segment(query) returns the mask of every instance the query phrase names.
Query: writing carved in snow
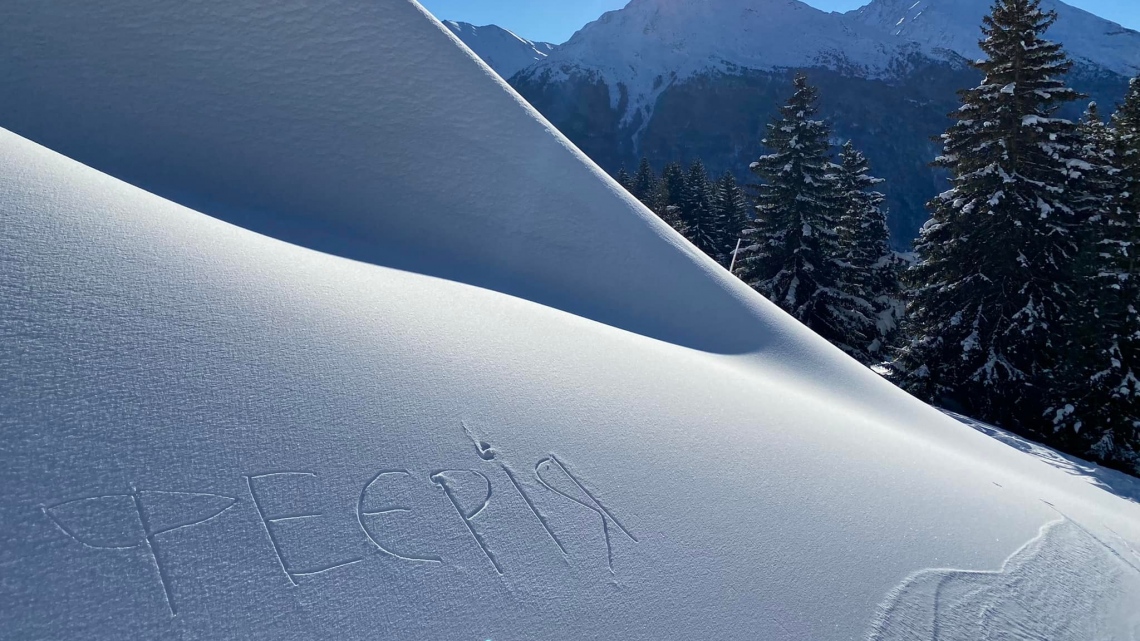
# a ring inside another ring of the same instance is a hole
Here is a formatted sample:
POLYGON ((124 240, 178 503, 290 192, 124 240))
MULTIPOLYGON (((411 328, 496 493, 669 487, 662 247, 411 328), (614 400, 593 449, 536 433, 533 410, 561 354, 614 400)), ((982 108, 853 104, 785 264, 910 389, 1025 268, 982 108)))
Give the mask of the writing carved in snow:
MULTIPOLYGON (((171 616, 178 616, 178 601, 167 567, 171 560, 163 544, 180 529, 209 527, 240 505, 252 511, 261 530, 259 535, 270 549, 288 586, 297 587, 307 578, 366 562, 370 556, 352 556, 315 565, 302 565, 292 560, 287 541, 280 535, 283 529, 327 516, 315 506, 283 508, 273 495, 319 479, 314 471, 255 472, 241 477, 243 498, 214 493, 165 489, 130 489, 126 492, 99 494, 45 503, 42 512, 60 532, 92 552, 142 555, 154 568, 155 582, 161 589, 171 616)), ((410 503, 392 500, 401 484, 429 482, 450 507, 448 519, 459 529, 498 576, 506 574, 498 552, 488 541, 476 518, 488 508, 499 490, 517 494, 552 546, 569 561, 565 538, 542 505, 554 504, 562 512, 573 511, 586 518, 595 519, 604 541, 607 566, 614 573, 614 537, 637 543, 637 538, 568 463, 553 454, 539 460, 525 473, 510 464, 486 443, 473 439, 479 457, 488 464, 482 469, 435 470, 418 473, 405 469, 376 470, 362 487, 355 503, 355 519, 361 537, 374 556, 430 568, 447 562, 446 558, 436 551, 415 548, 413 544, 388 541, 385 537, 385 520, 408 515, 417 508, 410 503)))

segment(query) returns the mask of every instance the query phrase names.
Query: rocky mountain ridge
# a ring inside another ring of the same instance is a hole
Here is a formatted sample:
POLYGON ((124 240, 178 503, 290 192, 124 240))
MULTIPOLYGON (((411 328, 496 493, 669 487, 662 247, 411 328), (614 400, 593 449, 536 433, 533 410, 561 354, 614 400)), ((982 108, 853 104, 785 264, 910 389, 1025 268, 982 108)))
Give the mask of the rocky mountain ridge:
MULTIPOLYGON (((747 165, 760 153, 764 125, 788 93, 791 74, 804 70, 822 89, 824 113, 834 125, 837 143, 850 138, 863 148, 886 183, 896 246, 905 248, 926 218, 924 203, 944 187, 939 176, 928 164, 938 151, 931 139, 946 129, 946 115, 958 105, 956 91, 979 81, 967 61, 978 58, 981 21, 989 6, 988 0, 880 0, 848 13, 826 13, 797 0, 632 0, 625 8, 602 15, 544 58, 510 78, 512 85, 597 162, 610 171, 632 166, 644 155, 659 168, 669 161, 688 162, 700 157, 713 172, 731 171, 748 181, 747 165)), ((1123 95, 1128 77, 1140 71, 1140 33, 1056 0, 1045 0, 1044 7, 1058 11, 1058 20, 1050 33, 1066 46, 1075 63, 1072 83, 1092 98, 1111 106, 1123 95)))
POLYGON ((501 76, 506 79, 526 68, 546 59, 556 46, 551 43, 530 41, 496 25, 476 26, 467 22, 443 21, 444 25, 485 62, 501 76))

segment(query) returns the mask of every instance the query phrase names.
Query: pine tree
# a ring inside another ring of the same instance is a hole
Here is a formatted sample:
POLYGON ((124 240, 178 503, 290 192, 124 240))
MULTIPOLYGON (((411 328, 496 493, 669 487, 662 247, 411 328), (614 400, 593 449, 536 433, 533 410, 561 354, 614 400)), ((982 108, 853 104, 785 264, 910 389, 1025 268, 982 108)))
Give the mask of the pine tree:
POLYGON ((870 337, 870 341, 858 346, 853 338, 847 342, 859 348, 852 355, 868 365, 882 362, 886 357, 886 348, 893 340, 904 311, 899 282, 900 260, 890 246, 890 236, 883 205, 885 196, 873 188, 885 181, 871 176, 869 164, 864 155, 849 140, 841 149, 838 176, 838 184, 843 208, 838 227, 842 254, 836 262, 840 273, 837 277, 841 290, 850 297, 852 304, 849 310, 858 335, 870 337))
POLYGON ((731 172, 726 172, 717 182, 714 187, 713 206, 715 221, 714 226, 719 232, 716 244, 716 259, 727 268, 732 265, 734 252, 745 228, 749 221, 747 210, 748 206, 744 192, 739 186, 731 172))
POLYGON ((762 143, 771 151, 750 166, 762 182, 756 186, 756 218, 743 232, 749 244, 741 249, 737 271, 743 280, 817 333, 851 354, 870 339, 853 331, 849 310, 853 303, 837 286, 835 260, 840 254, 836 226, 841 212, 837 184, 836 166, 830 159, 830 126, 812 118, 817 114, 818 91, 800 74, 794 80, 794 94, 768 129, 768 134, 762 143))
POLYGON ((1114 258, 1108 268, 1108 281, 1115 280, 1113 291, 1117 298, 1113 310, 1119 338, 1102 385, 1110 394, 1104 414, 1113 413, 1113 431, 1116 452, 1113 462, 1129 466, 1134 473, 1140 473, 1140 359, 1140 76, 1132 80, 1125 101, 1112 119, 1111 141, 1118 177, 1118 188, 1109 237, 1103 244, 1106 252, 1114 258))
POLYGON ((690 167, 685 177, 683 197, 680 206, 680 216, 686 237, 699 249, 709 256, 716 259, 721 230, 716 228, 712 197, 712 189, 706 169, 701 161, 697 160, 690 167))
POLYGON ((664 167, 661 178, 657 185, 656 193, 652 200, 655 204, 651 208, 666 222, 683 235, 686 234, 684 223, 681 216, 681 211, 686 189, 685 185, 686 177, 684 171, 679 163, 673 162, 664 167))
POLYGON ((1111 130, 1101 121, 1094 102, 1081 125, 1083 141, 1081 163, 1084 204, 1089 213, 1089 238, 1082 259, 1081 276, 1091 295, 1076 318, 1071 336, 1071 372, 1066 377, 1068 396, 1052 412, 1057 426, 1077 452, 1140 474, 1140 310, 1140 276, 1137 272, 1136 250, 1140 247, 1140 200, 1136 196, 1140 181, 1140 80, 1134 80, 1124 104, 1114 117, 1111 130))
POLYGON ((630 191, 634 196, 649 208, 654 209, 655 201, 659 187, 658 183, 658 179, 647 158, 642 157, 638 169, 632 180, 630 191))
POLYGON ((615 180, 624 188, 632 194, 633 189, 633 180, 629 173, 628 173, 623 165, 615 176, 615 180))
POLYGON ((1060 79, 1072 66, 1060 46, 1042 39, 1057 14, 1040 10, 1040 0, 996 0, 991 14, 984 19, 982 48, 987 57, 973 65, 985 76, 980 86, 961 92, 963 106, 951 116, 958 119, 943 136, 944 153, 935 163, 950 171, 952 188, 929 203, 933 218, 924 226, 916 246, 920 261, 910 270, 914 297, 909 310, 909 341, 900 358, 906 389, 925 399, 948 404, 975 417, 1023 431, 1046 431, 1049 382, 1061 347, 1057 338, 1072 304, 1073 263, 1077 252, 1076 215, 1066 184, 1078 145, 1075 124, 1054 116, 1060 106, 1080 97, 1060 79))

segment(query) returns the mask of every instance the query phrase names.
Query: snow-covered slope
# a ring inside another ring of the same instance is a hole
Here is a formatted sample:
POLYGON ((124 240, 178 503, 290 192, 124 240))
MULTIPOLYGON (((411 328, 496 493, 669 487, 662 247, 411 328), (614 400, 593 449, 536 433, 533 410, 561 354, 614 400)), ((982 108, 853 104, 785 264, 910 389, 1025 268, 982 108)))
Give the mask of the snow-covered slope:
POLYGON ((604 14, 601 18, 583 28, 546 60, 527 73, 534 78, 549 72, 557 76, 575 72, 596 75, 609 83, 614 106, 623 98, 616 85, 626 86, 627 120, 641 111, 648 115, 657 96, 672 83, 698 73, 744 69, 777 69, 820 66, 844 70, 854 75, 879 77, 904 53, 899 43, 882 37, 878 31, 819 10, 797 0, 632 0, 625 8, 604 14))
POLYGON ((469 23, 444 20, 443 24, 504 79, 508 79, 516 73, 546 58, 554 50, 555 45, 544 42, 534 42, 520 37, 512 32, 495 25, 476 26, 469 23))
POLYGON ((132 184, 224 219, 324 251, 446 277, 524 297, 657 338, 709 350, 740 353, 769 342, 762 333, 745 331, 753 320, 744 289, 704 288, 713 267, 639 205, 621 200, 626 216, 595 204, 622 191, 418 5, 404 0, 339 0, 284 9, 270 0, 116 0, 109 2, 7 0, 0 9, 0 125, 132 184), (661 251, 623 237, 636 231, 680 251, 661 251))
POLYGON ((0 301, 0 432, 3 436, 0 623, 11 638, 291 638, 692 639, 894 639, 935 638, 975 639, 1014 629, 1057 641, 1127 637, 1140 623, 1140 509, 903 398, 870 374, 805 387, 776 367, 693 352, 488 290, 318 254, 244 231, 172 204, 0 132, 0 301), (879 414, 825 391, 825 385, 859 385, 879 414))
MULTIPOLYGON (((949 51, 972 60, 982 56, 979 47, 981 21, 992 5, 991 0, 873 0, 869 5, 847 14, 857 22, 882 29, 901 41, 911 41, 921 44, 925 50, 935 55, 949 51)), ((1044 0, 1042 8, 1057 11, 1058 20, 1049 33, 1050 38, 1063 44, 1070 55, 1079 62, 1130 77, 1140 73, 1140 33, 1057 0, 1044 0)))
POLYGON ((904 395, 815 337, 699 255, 608 180, 416 6, 400 0, 313 3, 128 1, 51 4, 19 0, 0 6, 4 93, 0 125, 16 127, 127 178, 264 228, 391 264, 428 266, 449 279, 321 254, 221 222, 87 167, 7 131, 0 133, 0 629, 10 638, 399 639, 837 639, 984 638, 1005 630, 1061 641, 1132 635, 1140 624, 1140 507, 962 425, 904 395))

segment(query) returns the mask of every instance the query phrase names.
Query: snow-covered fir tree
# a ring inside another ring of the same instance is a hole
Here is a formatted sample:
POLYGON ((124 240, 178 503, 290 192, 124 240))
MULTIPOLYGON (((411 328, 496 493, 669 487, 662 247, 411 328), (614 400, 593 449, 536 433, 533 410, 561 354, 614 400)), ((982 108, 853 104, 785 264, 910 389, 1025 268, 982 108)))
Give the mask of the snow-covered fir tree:
POLYGON ((737 260, 737 273, 744 281, 819 334, 849 353, 855 353, 872 338, 859 332, 860 320, 852 318, 853 301, 838 287, 835 259, 841 254, 836 229, 842 208, 837 182, 837 168, 830 156, 830 127, 816 118, 818 92, 801 74, 794 81, 794 94, 771 124, 763 144, 771 151, 750 166, 761 182, 756 187, 756 217, 743 232, 747 240, 737 260))
POLYGON ((726 172, 714 185, 713 207, 716 227, 719 231, 715 259, 727 268, 732 265, 734 252, 745 228, 749 221, 747 199, 743 190, 738 184, 731 172, 726 172))
POLYGON ((686 187, 686 177, 685 172, 679 163, 674 162, 666 165, 663 169, 660 181, 657 182, 656 194, 652 197, 654 204, 651 208, 666 222, 679 232, 685 235, 685 229, 681 214, 681 208, 684 202, 686 187))
POLYGON ((858 334, 871 337, 867 343, 860 345, 853 340, 847 341, 855 351, 851 354, 868 365, 883 362, 887 357, 887 347, 893 341, 904 311, 899 281, 901 262, 890 245, 890 236, 883 204, 886 196, 873 188, 885 181, 871 175, 869 163, 863 154, 849 140, 841 149, 838 173, 838 185, 843 210, 838 225, 841 254, 836 260, 839 287, 850 298, 850 321, 857 325, 858 334))
POLYGON ((1044 415, 1050 404, 1049 387, 1063 344, 1061 328, 1074 303, 1071 285, 1078 246, 1075 230, 1079 222, 1067 184, 1079 145, 1075 123, 1056 117, 1057 108, 1080 97, 1062 79, 1071 65, 1060 46, 1043 39, 1057 14, 1041 10, 1040 0, 996 0, 991 14, 984 19, 982 48, 987 57, 973 64, 985 76, 978 87, 961 92, 963 106, 952 116, 958 119, 943 136, 944 152, 936 163, 950 171, 952 188, 929 203, 932 215, 915 246, 920 259, 910 272, 913 299, 908 314, 909 339, 900 359, 904 387, 922 398, 952 406, 978 418, 1016 429, 1046 433, 1052 427, 1044 415))
POLYGON ((632 178, 630 192, 639 200, 648 207, 654 208, 655 201, 659 187, 657 177, 648 159, 643 157, 640 162, 637 170, 632 178))
POLYGON ((697 160, 690 167, 685 177, 684 191, 680 208, 680 215, 685 235, 693 244, 707 255, 716 258, 721 232, 716 225, 717 221, 714 213, 712 188, 707 171, 701 161, 697 160))
POLYGON ((1078 451, 1100 461, 1140 473, 1140 293, 1140 277, 1136 253, 1140 245, 1140 143, 1140 80, 1134 80, 1123 105, 1113 118, 1112 128, 1105 127, 1093 105, 1082 123, 1085 196, 1090 215, 1089 236, 1082 262, 1081 276, 1090 293, 1076 318, 1072 335, 1072 368, 1066 379, 1070 394, 1053 412, 1058 428, 1063 429, 1078 451))
POLYGON ((614 177, 619 184, 628 191, 632 193, 633 189, 633 178, 623 166, 622 166, 614 177))
POLYGON ((1116 231, 1108 246, 1115 250, 1112 269, 1120 286, 1117 312, 1122 322, 1119 331, 1120 341, 1117 353, 1120 363, 1113 362, 1112 372, 1105 386, 1112 394, 1112 406, 1120 409, 1115 421, 1117 458, 1131 466, 1134 473, 1140 474, 1140 360, 1140 76, 1132 79, 1126 99, 1113 118, 1111 134, 1115 161, 1119 176, 1114 225, 1116 231))
POLYGON ((1112 231, 1118 188, 1110 133, 1095 102, 1090 104, 1078 127, 1080 146, 1076 158, 1071 164, 1069 190, 1074 208, 1083 224, 1078 228, 1080 243, 1074 286, 1084 304, 1076 305, 1066 320, 1065 331, 1066 350, 1055 374, 1056 402, 1046 410, 1046 417, 1052 417, 1057 445, 1091 458, 1104 458, 1091 450, 1095 444, 1098 449, 1113 441, 1111 426, 1095 418, 1104 399, 1095 381, 1100 380, 1116 343, 1115 332, 1104 324, 1115 299, 1106 264, 1115 252, 1106 250, 1112 231))

